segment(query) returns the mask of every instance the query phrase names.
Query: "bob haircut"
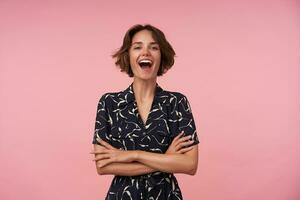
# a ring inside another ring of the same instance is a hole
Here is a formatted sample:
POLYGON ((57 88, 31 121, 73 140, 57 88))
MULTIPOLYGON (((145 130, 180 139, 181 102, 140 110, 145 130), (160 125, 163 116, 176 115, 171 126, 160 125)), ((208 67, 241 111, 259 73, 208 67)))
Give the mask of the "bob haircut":
POLYGON ((157 76, 161 76, 174 65, 174 63, 175 51, 167 40, 163 32, 157 28, 149 24, 141 25, 142 24, 137 24, 133 26, 132 26, 125 34, 121 48, 112 55, 112 57, 117 59, 116 60, 115 65, 120 67, 121 71, 127 73, 129 77, 133 77, 134 75, 131 69, 129 55, 129 50, 131 46, 133 36, 138 32, 143 30, 147 30, 151 31, 153 39, 158 43, 160 49, 161 55, 161 61, 159 69, 157 73, 157 76))

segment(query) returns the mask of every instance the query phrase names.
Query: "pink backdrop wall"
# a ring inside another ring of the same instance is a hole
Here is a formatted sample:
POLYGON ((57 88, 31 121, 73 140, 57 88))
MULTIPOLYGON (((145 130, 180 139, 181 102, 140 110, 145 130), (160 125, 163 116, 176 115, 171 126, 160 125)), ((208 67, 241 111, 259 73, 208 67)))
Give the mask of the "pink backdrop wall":
POLYGON ((192 107, 200 140, 198 173, 194 176, 177 174, 185 199, 222 200, 249 200, 256 199, 279 200, 300 200, 300 135, 300 2, 290 0, 282 1, 275 0, 245 1, 134 1, 107 2, 96 1, 16 1, 0 0, 0 158, 0 199, 6 200, 21 199, 35 200, 70 199, 103 199, 113 176, 98 176, 90 153, 98 99, 104 92, 124 90, 132 80, 115 67, 110 54, 121 45, 124 33, 132 25, 138 23, 150 23, 162 29, 173 46, 177 54, 175 65, 167 74, 157 80, 164 89, 179 91, 187 95, 192 107))

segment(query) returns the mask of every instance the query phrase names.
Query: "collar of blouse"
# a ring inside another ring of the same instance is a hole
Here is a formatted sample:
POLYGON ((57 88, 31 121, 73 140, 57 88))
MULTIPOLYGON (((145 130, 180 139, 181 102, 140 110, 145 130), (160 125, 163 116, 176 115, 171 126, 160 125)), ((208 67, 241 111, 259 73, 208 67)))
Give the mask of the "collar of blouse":
MULTIPOLYGON (((133 83, 131 83, 128 88, 121 92, 122 98, 125 101, 121 102, 127 104, 133 103, 135 102, 135 98, 133 88, 133 83)), ((167 96, 162 88, 156 82, 156 87, 155 91, 154 102, 165 102, 167 96)))

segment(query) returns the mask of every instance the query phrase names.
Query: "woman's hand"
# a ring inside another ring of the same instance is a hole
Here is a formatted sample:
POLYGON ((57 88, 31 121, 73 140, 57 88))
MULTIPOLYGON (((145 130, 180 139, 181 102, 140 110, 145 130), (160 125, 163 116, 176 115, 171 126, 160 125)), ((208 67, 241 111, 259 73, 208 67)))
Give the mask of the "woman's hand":
POLYGON ((183 133, 183 131, 175 137, 165 153, 168 154, 180 153, 182 154, 187 152, 191 150, 192 150, 193 147, 192 146, 188 147, 185 147, 193 143, 193 141, 192 140, 188 140, 192 137, 190 136, 185 136, 180 138, 180 137, 183 133))
POLYGON ((101 145, 97 151, 93 151, 90 153, 95 154, 95 158, 94 161, 96 161, 98 167, 100 168, 108 164, 115 162, 133 162, 136 156, 136 152, 134 151, 127 151, 115 148, 106 142, 102 140, 98 140, 97 138, 98 141, 101 145))
MULTIPOLYGON (((102 145, 100 146, 99 146, 97 151, 93 151, 90 153, 95 154, 95 159, 92 161, 96 161, 97 166, 100 168, 108 164, 115 162, 134 162, 137 156, 137 152, 135 151, 128 151, 120 149, 118 149, 112 146, 108 143, 102 140, 97 139, 97 141, 102 145)), ((183 132, 182 132, 175 137, 165 153, 166 154, 177 154, 175 153, 183 154, 191 150, 192 150, 193 146, 187 147, 188 145, 193 143, 193 141, 190 141, 190 136, 179 137, 183 135, 183 132)))

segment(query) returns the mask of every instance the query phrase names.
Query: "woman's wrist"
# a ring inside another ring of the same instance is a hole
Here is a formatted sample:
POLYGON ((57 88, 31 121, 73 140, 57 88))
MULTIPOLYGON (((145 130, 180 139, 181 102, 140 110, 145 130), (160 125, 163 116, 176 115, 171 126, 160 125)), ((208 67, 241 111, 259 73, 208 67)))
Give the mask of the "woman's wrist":
POLYGON ((133 150, 132 152, 132 156, 134 161, 138 161, 138 160, 140 156, 141 151, 139 150, 133 150))

